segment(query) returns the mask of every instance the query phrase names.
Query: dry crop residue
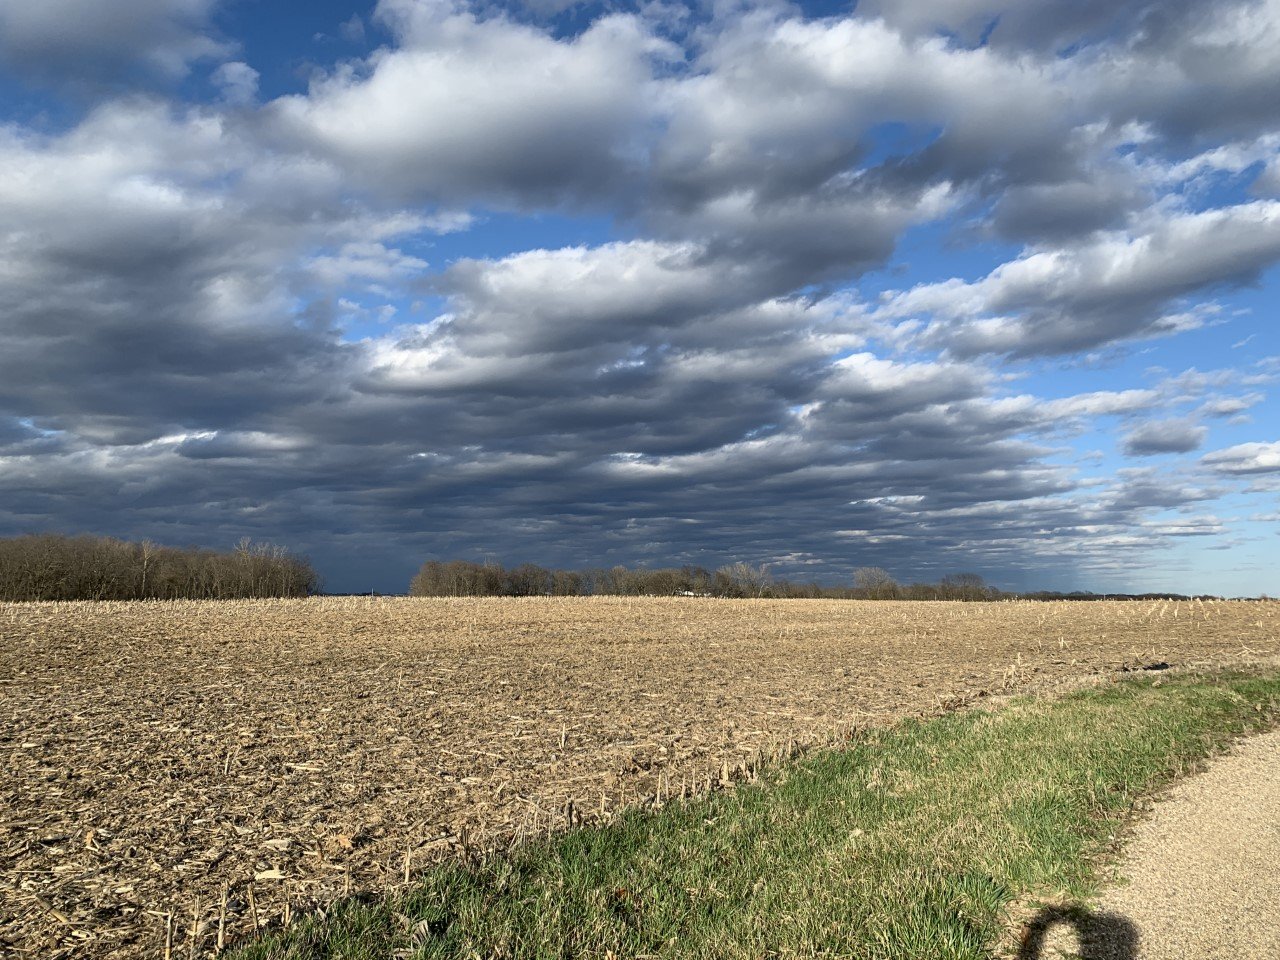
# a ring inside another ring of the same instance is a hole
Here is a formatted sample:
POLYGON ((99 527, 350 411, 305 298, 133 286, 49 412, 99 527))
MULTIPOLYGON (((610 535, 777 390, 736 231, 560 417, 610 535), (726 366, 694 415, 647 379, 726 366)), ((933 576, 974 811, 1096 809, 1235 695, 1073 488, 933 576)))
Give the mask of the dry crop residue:
POLYGON ((379 892, 464 845, 503 842, 708 784, 790 744, 829 742, 853 726, 929 712, 987 693, 1040 688, 1156 661, 1191 667, 1276 661, 1280 605, 1272 603, 942 603, 590 598, 540 599, 323 599, 288 601, 0 605, 0 897, 0 954, 46 958, 160 955, 169 925, 175 955, 212 952, 221 914, 228 939, 349 889, 379 892))

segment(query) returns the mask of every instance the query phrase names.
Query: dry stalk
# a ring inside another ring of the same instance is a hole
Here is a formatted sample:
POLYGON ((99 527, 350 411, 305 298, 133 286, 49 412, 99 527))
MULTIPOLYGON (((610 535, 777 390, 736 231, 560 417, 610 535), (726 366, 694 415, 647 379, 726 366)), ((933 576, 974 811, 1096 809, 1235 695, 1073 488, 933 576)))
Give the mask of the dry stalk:
POLYGON ((195 960, 198 950, 198 944, 200 909, 200 902, 197 898, 193 907, 192 919, 190 930, 189 953, 190 960, 195 960))
POLYGON ((255 938, 260 934, 260 925, 253 884, 249 884, 247 888, 247 902, 249 910, 253 932, 255 938))
POLYGON ((228 885, 224 884, 221 892, 219 908, 219 914, 216 938, 216 952, 220 954, 225 947, 226 917, 229 890, 228 885))

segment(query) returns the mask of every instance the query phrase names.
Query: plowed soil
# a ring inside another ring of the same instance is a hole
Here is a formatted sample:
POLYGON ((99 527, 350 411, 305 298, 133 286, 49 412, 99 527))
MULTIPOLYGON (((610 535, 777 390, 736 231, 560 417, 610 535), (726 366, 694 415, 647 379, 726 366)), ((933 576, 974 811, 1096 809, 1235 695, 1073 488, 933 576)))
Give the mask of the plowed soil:
POLYGON ((535 834, 744 775, 761 759, 838 738, 857 726, 948 709, 988 695, 1053 687, 1165 662, 1182 669, 1276 662, 1280 652, 1280 603, 1127 602, 985 604, 665 599, 327 599, 289 601, 0 605, 0 930, 0 955, 49 958, 161 956, 168 937, 174 956, 211 955, 222 925, 227 941, 348 891, 380 893, 438 858, 535 834))

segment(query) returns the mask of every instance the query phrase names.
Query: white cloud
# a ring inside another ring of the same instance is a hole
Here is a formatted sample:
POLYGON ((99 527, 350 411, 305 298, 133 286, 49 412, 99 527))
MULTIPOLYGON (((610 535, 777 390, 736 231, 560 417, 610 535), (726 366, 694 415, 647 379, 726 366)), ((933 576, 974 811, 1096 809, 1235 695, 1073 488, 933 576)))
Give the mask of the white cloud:
POLYGON ((429 268, 427 262, 376 242, 353 241, 345 244, 335 253, 322 255, 312 258, 307 269, 316 282, 331 288, 344 288, 355 282, 370 283, 385 283, 422 275, 429 268))
POLYGON ((1207 401, 1201 409, 1207 416, 1222 417, 1236 417, 1267 399, 1263 393, 1253 392, 1242 396, 1226 397, 1216 397, 1207 401))
POLYGON ((1030 252, 998 267, 980 281, 968 282, 956 279, 922 285, 891 297, 878 311, 885 318, 931 318, 921 338, 964 355, 988 353, 1051 354, 1083 350, 1124 339, 1188 329, 1204 322, 1200 312, 1173 309, 1178 300, 1214 286, 1248 282, 1280 257, 1280 201, 1255 201, 1230 207, 1158 218, 1142 234, 1112 233, 1072 246, 1030 252))
POLYGON ((246 63, 235 61, 221 64, 211 75, 211 81, 221 89, 223 101, 233 105, 244 105, 252 103, 256 99, 260 74, 246 63))
POLYGON ((1205 455, 1202 459, 1205 464, 1222 473, 1237 475, 1259 474, 1280 472, 1280 442, 1251 442, 1237 445, 1205 455))
POLYGON ((699 244, 631 241, 600 246, 528 251, 498 260, 469 260, 457 262, 445 273, 441 285, 457 299, 451 334, 483 351, 515 355, 611 343, 652 331, 688 325, 707 313, 760 299, 760 279, 750 266, 711 257, 699 244))
POLYGON ((350 18, 342 23, 339 28, 339 35, 345 40, 352 43, 359 43, 364 41, 366 37, 365 25, 363 19, 357 14, 353 14, 350 18))
POLYGON ((353 180, 409 198, 476 200, 518 206, 592 195, 607 188, 619 168, 641 159, 633 139, 651 108, 650 60, 672 54, 672 47, 650 34, 638 18, 622 15, 600 18, 579 36, 564 41, 499 16, 483 20, 449 4, 416 0, 383 0, 377 15, 396 30, 400 46, 380 49, 364 64, 344 67, 313 83, 309 95, 284 97, 271 105, 270 114, 286 135, 336 161, 353 180))

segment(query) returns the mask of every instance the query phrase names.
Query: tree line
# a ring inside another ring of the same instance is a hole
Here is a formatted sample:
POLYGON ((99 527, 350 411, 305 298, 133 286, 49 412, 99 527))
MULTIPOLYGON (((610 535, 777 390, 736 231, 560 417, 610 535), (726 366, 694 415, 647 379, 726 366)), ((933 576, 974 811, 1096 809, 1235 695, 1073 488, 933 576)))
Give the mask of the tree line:
POLYGON ((497 562, 447 561, 432 560, 425 562, 409 584, 411 596, 581 596, 585 595, 670 596, 674 595, 743 598, 924 599, 929 600, 993 600, 1010 596, 988 585, 980 575, 969 573, 950 574, 937 583, 900 584, 882 568, 866 567, 856 570, 850 584, 834 586, 772 577, 767 566, 738 562, 713 570, 691 564, 677 568, 629 568, 625 566, 579 570, 552 569, 529 563, 507 568, 497 562))
POLYGON ((148 541, 130 542, 107 537, 46 534, 0 538, 0 601, 49 600, 232 599, 305 596, 318 591, 319 578, 309 561, 273 544, 242 540, 231 552, 165 546, 148 541))
MULTIPOLYGON (((106 537, 47 534, 0 538, 0 601, 52 600, 235 599, 307 596, 319 592, 320 578, 306 558, 293 555, 280 546, 243 539, 233 550, 221 552, 194 547, 174 548, 147 541, 133 542, 106 537)), ((496 562, 438 561, 426 561, 409 584, 413 596, 583 596, 587 595, 932 600, 994 600, 1018 597, 1038 600, 1191 599, 1172 593, 1128 594, 1044 591, 1016 594, 998 590, 975 573, 951 573, 935 583, 901 583, 881 567, 858 567, 847 584, 831 585, 773 577, 767 565, 738 562, 712 570, 699 566, 657 568, 616 566, 573 570, 546 568, 531 562, 508 568, 496 562)))

